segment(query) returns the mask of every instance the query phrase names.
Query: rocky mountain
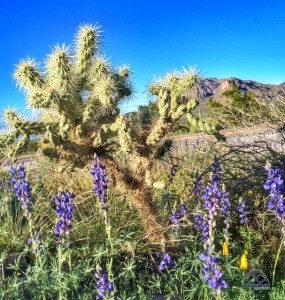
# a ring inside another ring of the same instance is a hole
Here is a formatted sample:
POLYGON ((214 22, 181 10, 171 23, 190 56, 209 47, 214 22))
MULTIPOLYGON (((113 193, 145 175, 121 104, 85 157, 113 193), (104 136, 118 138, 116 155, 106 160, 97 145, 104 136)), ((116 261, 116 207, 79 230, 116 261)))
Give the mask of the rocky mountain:
POLYGON ((206 78, 202 80, 201 85, 204 94, 202 98, 202 103, 204 98, 205 101, 212 97, 219 102, 223 102, 224 98, 222 95, 226 90, 230 88, 230 82, 233 81, 242 91, 247 92, 251 92, 255 94, 261 98, 271 98, 274 92, 283 93, 285 94, 285 82, 278 85, 266 84, 261 83, 251 80, 243 80, 236 78, 233 77, 224 79, 210 78, 206 78))

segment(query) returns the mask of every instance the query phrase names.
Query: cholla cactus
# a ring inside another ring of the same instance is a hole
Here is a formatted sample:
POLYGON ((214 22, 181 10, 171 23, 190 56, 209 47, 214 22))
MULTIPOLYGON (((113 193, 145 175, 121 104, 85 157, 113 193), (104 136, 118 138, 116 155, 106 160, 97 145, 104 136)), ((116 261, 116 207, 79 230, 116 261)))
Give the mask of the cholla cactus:
POLYGON ((7 130, 0 135, 0 142, 1 156, 14 156, 17 154, 21 153, 22 150, 27 148, 31 138, 31 136, 36 135, 44 131, 44 124, 41 122, 32 122, 23 120, 20 116, 15 110, 11 109, 7 109, 4 113, 6 121, 9 126, 13 128, 13 130, 9 132, 7 130))
POLYGON ((168 74, 162 79, 150 85, 149 89, 152 95, 158 96, 158 100, 157 102, 159 113, 159 119, 151 131, 146 142, 149 145, 154 145, 162 139, 179 120, 185 114, 190 126, 211 134, 216 131, 213 124, 208 124, 206 120, 201 120, 192 114, 192 111, 196 108, 199 103, 199 98, 200 90, 199 83, 200 79, 196 71, 190 68, 189 70, 183 68, 183 72, 175 72, 168 74))
POLYGON ((11 142, 17 142, 11 154, 16 154, 26 147, 32 135, 38 135, 41 140, 40 145, 44 154, 65 163, 79 167, 86 165, 96 152, 106 166, 106 170, 114 177, 113 181, 117 188, 128 194, 134 205, 139 211, 151 240, 155 242, 160 242, 164 234, 163 228, 158 221, 155 208, 148 185, 152 184, 151 171, 154 157, 158 157, 162 147, 169 144, 166 138, 171 129, 185 113, 190 121, 199 123, 191 113, 198 103, 197 96, 199 84, 199 76, 194 72, 185 70, 181 73, 168 74, 161 82, 152 84, 150 90, 152 94, 158 96, 159 119, 150 129, 139 131, 129 117, 120 114, 120 103, 132 95, 131 70, 127 65, 116 69, 101 53, 101 33, 98 26, 82 25, 79 29, 72 47, 62 46, 56 46, 48 57, 43 68, 32 59, 21 60, 15 71, 14 76, 18 85, 26 95, 29 106, 42 112, 39 122, 27 122, 13 111, 6 111, 6 120, 15 129, 11 134, 0 137, 0 143, 11 142), (121 167, 120 160, 122 154, 127 154, 130 162, 128 166, 121 167))

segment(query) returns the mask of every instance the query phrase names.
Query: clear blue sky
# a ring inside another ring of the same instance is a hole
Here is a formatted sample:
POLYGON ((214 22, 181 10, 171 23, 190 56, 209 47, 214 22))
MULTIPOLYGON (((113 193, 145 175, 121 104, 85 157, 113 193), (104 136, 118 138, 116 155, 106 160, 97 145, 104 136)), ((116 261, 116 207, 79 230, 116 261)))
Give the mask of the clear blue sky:
POLYGON ((126 110, 135 109, 134 105, 147 103, 147 97, 142 93, 150 79, 169 70, 186 66, 196 66, 205 77, 215 77, 222 78, 232 76, 244 79, 251 79, 265 83, 277 84, 285 81, 285 2, 272 0, 218 0, 214 1, 188 0, 163 0, 156 1, 142 0, 138 1, 122 0, 88 0, 74 1, 48 0, 50 1, 19 0, 15 1, 2 1, 0 13, 0 34, 1 48, 0 65, 0 110, 8 106, 25 107, 24 95, 18 91, 12 78, 14 66, 21 59, 30 56, 41 62, 50 51, 50 47, 58 43, 70 43, 79 24, 84 22, 101 24, 104 32, 104 51, 116 66, 128 62, 135 72, 134 82, 137 91, 136 98, 126 110))

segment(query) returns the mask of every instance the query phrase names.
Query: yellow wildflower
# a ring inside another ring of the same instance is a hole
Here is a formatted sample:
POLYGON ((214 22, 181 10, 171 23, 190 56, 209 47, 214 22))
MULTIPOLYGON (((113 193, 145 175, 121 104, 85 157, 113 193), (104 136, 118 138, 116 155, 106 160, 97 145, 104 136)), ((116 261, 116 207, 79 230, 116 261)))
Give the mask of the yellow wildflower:
POLYGON ((225 256, 228 256, 229 254, 229 245, 227 241, 224 241, 223 244, 222 254, 225 256))
POLYGON ((244 252, 241 258, 240 265, 240 269, 243 270, 247 271, 249 269, 249 265, 247 257, 247 251, 244 251, 244 252))

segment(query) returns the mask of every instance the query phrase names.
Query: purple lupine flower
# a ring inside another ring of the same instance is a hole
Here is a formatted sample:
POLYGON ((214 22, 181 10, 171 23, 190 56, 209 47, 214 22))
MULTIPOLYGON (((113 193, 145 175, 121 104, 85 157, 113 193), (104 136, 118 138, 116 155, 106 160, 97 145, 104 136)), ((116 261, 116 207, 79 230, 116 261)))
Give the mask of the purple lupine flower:
POLYGON ((195 220, 194 229, 195 229, 203 234, 202 235, 201 239, 204 244, 209 238, 209 226, 207 218, 207 216, 206 216, 201 213, 195 213, 194 216, 194 222, 195 220))
POLYGON ((218 207, 219 209, 219 202, 223 195, 221 190, 218 185, 214 181, 212 185, 213 186, 207 186, 202 194, 202 198, 204 199, 204 207, 211 213, 215 212, 214 211, 213 209, 215 208, 215 211, 218 207))
POLYGON ((241 224, 245 224, 249 222, 249 218, 248 217, 249 213, 245 200, 244 201, 241 197, 239 200, 238 206, 237 204, 237 209, 240 214, 239 215, 239 219, 241 224))
POLYGON ((187 149, 189 149, 189 144, 188 139, 184 139, 184 143, 183 141, 184 145, 184 147, 187 149))
POLYGON ((197 198, 199 196, 202 190, 202 185, 201 178, 199 175, 196 180, 194 182, 194 194, 197 198))
POLYGON ((199 144, 200 143, 199 140, 196 140, 194 144, 193 142, 193 148, 196 150, 198 150, 199 144))
POLYGON ((110 282, 106 273, 102 268, 97 268, 97 272, 95 274, 95 278, 97 279, 97 283, 96 287, 98 294, 96 297, 96 299, 104 299, 110 292, 114 291, 114 287, 112 283, 110 282))
POLYGON ((222 194, 222 193, 217 183, 218 182, 213 182, 212 186, 210 186, 206 187, 202 196, 204 199, 204 206, 208 212, 207 218, 208 217, 209 238, 206 242, 206 243, 210 248, 214 248, 214 232, 216 224, 217 214, 218 214, 219 202, 221 198, 222 194))
POLYGON ((162 253, 164 254, 157 253, 157 256, 160 257, 161 257, 161 259, 160 263, 158 267, 159 270, 162 271, 166 269, 175 267, 175 263, 173 261, 171 256, 167 253, 162 253))
POLYGON ((203 274, 204 272, 203 280, 207 281, 208 283, 211 288, 216 290, 218 295, 222 294, 221 293, 224 289, 228 288, 228 283, 223 280, 223 275, 218 264, 218 259, 214 256, 209 253, 208 249, 198 257, 201 259, 199 260, 203 261, 203 274))
POLYGON ((107 194, 108 184, 108 179, 105 170, 106 168, 104 164, 100 163, 99 157, 97 156, 92 163, 93 167, 91 171, 91 174, 94 178, 94 186, 93 190, 98 197, 99 197, 99 201, 101 202, 103 211, 104 210, 108 210, 107 194))
MULTIPOLYGON (((267 203, 267 207, 272 210, 273 210, 278 220, 280 220, 281 224, 281 231, 284 237, 285 235, 285 208, 284 189, 282 175, 282 171, 279 169, 273 169, 269 163, 266 167, 266 169, 268 172, 268 177, 265 185, 264 186, 265 189, 270 191, 269 199, 267 203)), ((285 246, 285 242, 284 240, 284 244, 285 246)))
POLYGON ((220 211, 222 216, 226 219, 230 218, 231 212, 231 203, 229 197, 229 193, 223 189, 220 201, 220 211))
POLYGON ((207 186, 201 194, 201 195, 204 200, 204 206, 208 212, 207 217, 208 220, 209 236, 208 240, 206 242, 207 247, 209 247, 210 251, 215 248, 214 247, 214 231, 215 229, 217 216, 219 207, 220 207, 220 201, 223 197, 223 193, 220 187, 221 175, 219 162, 215 159, 213 166, 213 172, 211 176, 211 185, 207 186))
POLYGON ((25 168, 22 164, 17 168, 11 167, 10 172, 12 176, 8 184, 8 187, 14 191, 17 197, 18 201, 20 201, 22 209, 24 210, 25 214, 25 216, 30 217, 31 217, 30 207, 31 195, 31 190, 30 183, 27 181, 25 168))
POLYGON ((183 217, 187 217, 189 214, 188 208, 188 204, 184 203, 183 202, 180 208, 180 213, 182 216, 183 217))
MULTIPOLYGON (((31 209, 31 197, 32 199, 31 190, 32 190, 30 184, 27 180, 27 177, 24 165, 21 165, 17 168, 11 166, 10 173, 11 177, 8 183, 8 188, 14 191, 16 195, 18 200, 21 204, 21 207, 24 211, 24 213, 28 220, 31 234, 34 229, 32 214, 31 209)), ((34 236, 31 236, 28 240, 28 244, 32 244, 32 252, 37 255, 39 255, 41 244, 41 240, 37 231, 34 231, 34 236)))
MULTIPOLYGON (((53 200, 56 205, 56 209, 55 211, 58 217, 59 217, 54 231, 55 234, 58 239, 58 243, 60 243, 64 246, 67 246, 69 236, 72 228, 73 214, 74 208, 73 199, 75 198, 75 194, 67 192, 60 192, 57 197, 53 200)), ((70 246, 69 243, 68 246, 70 246)))
POLYGON ((181 222, 182 218, 186 218, 189 214, 188 209, 188 204, 184 203, 182 203, 182 204, 179 209, 179 211, 175 205, 172 212, 172 217, 171 215, 170 219, 174 226, 178 228, 181 222))
POLYGON ((179 227, 181 218, 179 211, 178 212, 176 205, 173 209, 173 213, 171 217, 170 218, 171 221, 175 227, 179 227))
POLYGON ((220 210, 221 214, 224 219, 225 228, 224 229, 224 235, 225 241, 228 241, 229 237, 229 231, 231 220, 231 204, 229 196, 229 194, 227 191, 223 190, 222 192, 222 196, 220 200, 220 210))
POLYGON ((274 169, 269 165, 265 167, 268 171, 268 177, 264 187, 266 190, 270 190, 270 195, 269 199, 267 203, 267 207, 272 210, 274 210, 276 215, 279 220, 282 220, 285 216, 284 201, 283 197, 284 193, 284 189, 282 175, 282 171, 279 169, 274 169))
POLYGON ((215 158, 213 165, 213 174, 212 178, 213 182, 217 182, 215 183, 219 184, 221 180, 221 169, 220 164, 217 158, 215 158))
POLYGON ((212 255, 214 248, 215 229, 217 220, 218 208, 225 219, 226 227, 224 231, 225 238, 228 239, 228 232, 230 220, 230 210, 231 204, 227 192, 226 192, 220 188, 221 176, 221 171, 220 164, 216 158, 213 165, 213 172, 211 178, 211 185, 207 186, 201 194, 201 195, 204 200, 204 206, 207 211, 206 217, 196 214, 195 218, 196 224, 194 227, 202 232, 202 239, 204 242, 204 253, 200 255, 200 259, 203 263, 203 270, 204 274, 203 279, 207 281, 210 287, 216 290, 217 294, 220 295, 222 291, 228 287, 228 285, 222 278, 223 275, 218 265, 218 261, 216 257, 212 255), (206 234, 203 230, 208 231, 206 234), (204 223, 207 222, 207 225, 204 223))

